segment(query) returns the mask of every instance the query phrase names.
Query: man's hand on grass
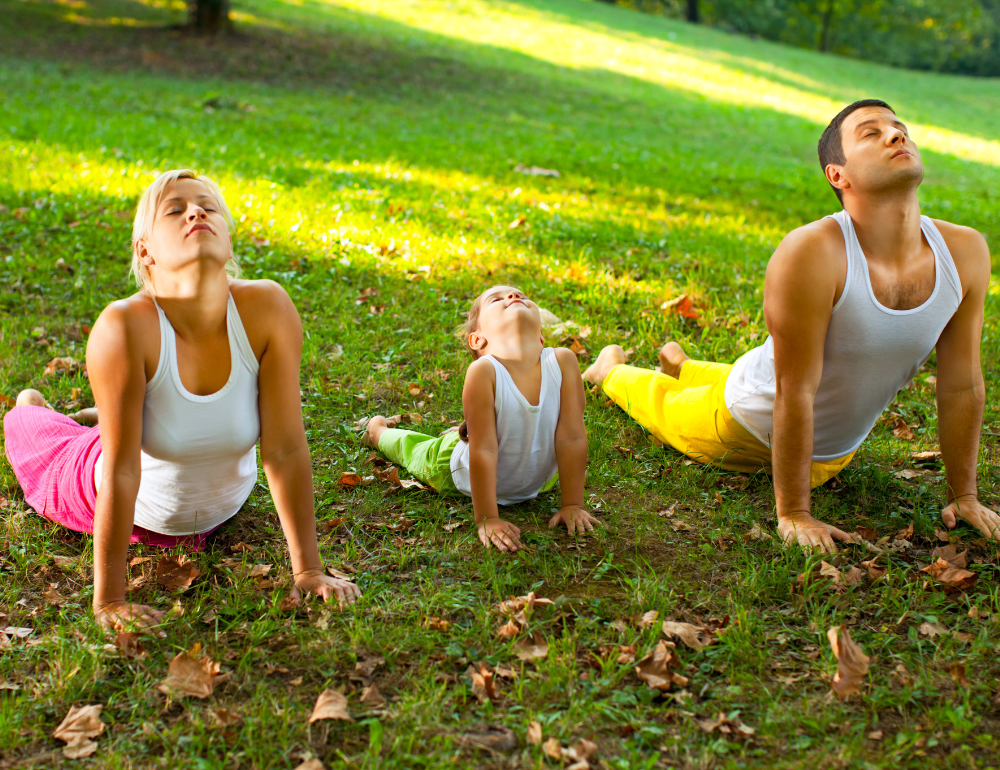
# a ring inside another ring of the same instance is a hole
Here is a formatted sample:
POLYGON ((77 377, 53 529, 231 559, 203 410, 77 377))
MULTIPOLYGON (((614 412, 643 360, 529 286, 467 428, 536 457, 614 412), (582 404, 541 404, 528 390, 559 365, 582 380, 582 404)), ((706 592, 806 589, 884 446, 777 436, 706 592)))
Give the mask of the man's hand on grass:
POLYGON ((792 545, 796 544, 808 548, 817 548, 827 553, 836 553, 838 549, 834 541, 855 542, 855 536, 818 520, 806 512, 795 512, 790 514, 778 515, 778 531, 786 545, 792 545))
POLYGON ((166 637, 165 632, 155 630, 163 618, 163 612, 145 605, 135 604, 124 600, 108 603, 95 609, 95 617, 99 625, 106 630, 118 632, 133 632, 155 634, 161 637, 166 637))
POLYGON ((566 525, 569 534, 582 533, 593 530, 595 524, 601 526, 601 521, 594 517, 582 506, 570 505, 561 508, 549 521, 549 529, 553 528, 562 523, 566 525))
POLYGON ((942 520, 948 529, 954 529, 957 524, 957 519, 961 518, 979 531, 985 538, 1000 540, 1000 516, 991 509, 981 504, 976 497, 970 495, 957 498, 947 505, 942 512, 942 520))
POLYGON ((313 593, 323 598, 327 602, 334 598, 341 607, 351 604, 361 597, 361 592, 355 584, 349 581, 332 577, 319 570, 310 570, 296 577, 292 595, 298 598, 303 593, 313 593))
POLYGON ((492 545, 502 552, 515 552, 524 547, 520 541, 520 529, 514 525, 498 517, 492 517, 484 520, 478 527, 479 539, 488 550, 492 545))

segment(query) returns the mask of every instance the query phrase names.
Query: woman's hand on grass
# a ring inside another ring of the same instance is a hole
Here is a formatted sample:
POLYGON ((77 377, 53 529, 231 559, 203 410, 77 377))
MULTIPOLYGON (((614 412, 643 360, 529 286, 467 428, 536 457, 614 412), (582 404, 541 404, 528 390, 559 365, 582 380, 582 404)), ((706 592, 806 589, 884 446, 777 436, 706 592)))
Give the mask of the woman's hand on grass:
POLYGON ((816 519, 807 512, 800 511, 789 514, 778 514, 778 531, 786 545, 792 545, 797 544, 806 548, 817 548, 826 553, 836 553, 838 549, 833 541, 853 542, 857 539, 851 534, 816 519))
POLYGON ((353 603, 362 596, 360 590, 355 584, 345 580, 332 577, 318 570, 314 570, 300 575, 295 579, 295 587, 299 592, 312 593, 322 597, 325 602, 335 598, 341 607, 353 603))
POLYGON ((95 617, 99 625, 106 630, 118 632, 132 632, 156 634, 161 637, 167 636, 164 632, 155 630, 163 618, 163 612, 145 605, 135 604, 124 600, 105 604, 95 609, 95 617))
POLYGON ((566 525, 569 534, 582 533, 593 530, 595 524, 602 525, 601 521, 593 516, 581 506, 569 505, 561 508, 549 521, 549 529, 553 528, 562 523, 566 525))
POLYGON ((520 541, 520 529, 514 525, 498 517, 492 517, 484 520, 478 527, 478 531, 481 542, 488 550, 492 545, 502 552, 515 552, 524 547, 520 541))
POLYGON ((975 528, 987 539, 1000 540, 1000 516, 996 512, 980 503, 976 497, 970 495, 957 498, 947 505, 942 512, 942 520, 949 529, 954 529, 959 517, 975 528))

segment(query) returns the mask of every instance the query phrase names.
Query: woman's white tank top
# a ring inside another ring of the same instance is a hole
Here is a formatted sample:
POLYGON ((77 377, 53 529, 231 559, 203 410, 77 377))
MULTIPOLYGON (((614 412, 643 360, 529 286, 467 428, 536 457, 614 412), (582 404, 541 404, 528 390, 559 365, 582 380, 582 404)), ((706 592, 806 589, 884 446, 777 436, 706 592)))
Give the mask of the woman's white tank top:
MULTIPOLYGON (((178 371, 175 332, 162 309, 156 304, 160 326, 160 356, 154 377, 147 383, 143 411, 140 485, 135 507, 134 525, 166 535, 188 535, 212 530, 237 513, 249 496, 257 478, 256 444, 260 435, 258 396, 259 365, 248 340, 232 295, 228 296, 227 323, 231 362, 230 378, 218 392, 203 396, 191 394, 183 385, 178 371)), ((100 488, 103 456, 95 466, 95 484, 100 488)))
MULTIPOLYGON (((943 237, 930 218, 921 215, 921 230, 934 255, 935 283, 930 297, 920 306, 906 310, 893 310, 882 305, 874 296, 867 263, 848 213, 843 211, 831 216, 840 224, 846 243, 847 275, 841 297, 833 308, 825 342, 822 377, 814 400, 814 430, 813 461, 827 461, 841 458, 857 450, 884 411, 928 359, 941 334, 961 303, 962 291, 959 275, 943 237)), ((725 404, 735 419, 766 445, 771 445, 775 391, 774 347, 770 335, 763 345, 746 353, 735 363, 726 381, 725 404)))
MULTIPOLYGON (((538 406, 532 406, 518 389, 506 368, 492 356, 484 356, 494 365, 496 380, 494 403, 498 444, 497 481, 497 503, 504 505, 515 504, 536 497, 541 489, 557 473, 557 462, 555 450, 555 435, 560 411, 562 374, 553 348, 544 348, 541 355, 541 386, 538 406)), ((461 440, 453 450, 450 465, 453 480, 459 491, 468 496, 472 495, 469 468, 469 444, 461 440)))

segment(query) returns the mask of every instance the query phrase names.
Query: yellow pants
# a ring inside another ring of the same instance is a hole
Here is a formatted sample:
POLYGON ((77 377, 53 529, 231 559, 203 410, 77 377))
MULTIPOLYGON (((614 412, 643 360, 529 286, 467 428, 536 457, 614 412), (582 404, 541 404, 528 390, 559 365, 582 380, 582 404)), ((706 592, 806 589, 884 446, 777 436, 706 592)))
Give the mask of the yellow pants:
MULTIPOLYGON (((760 470, 771 471, 771 450, 734 419, 725 404, 724 389, 731 365, 689 360, 682 365, 679 379, 655 371, 624 365, 614 367, 603 381, 603 390, 612 400, 661 442, 668 444, 697 462, 716 465, 727 470, 752 473, 760 470)), ((838 474, 852 460, 852 453, 836 460, 821 462, 813 461, 811 465, 810 484, 814 487, 821 485, 838 474)))

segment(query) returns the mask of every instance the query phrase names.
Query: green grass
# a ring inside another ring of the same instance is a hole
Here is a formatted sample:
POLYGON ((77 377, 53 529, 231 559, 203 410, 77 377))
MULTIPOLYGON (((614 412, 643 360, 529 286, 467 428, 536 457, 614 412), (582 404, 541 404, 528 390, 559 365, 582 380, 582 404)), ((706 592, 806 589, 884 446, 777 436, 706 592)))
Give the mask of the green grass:
MULTIPOLYGON (((306 324, 302 387, 320 520, 346 519, 320 542, 327 564, 354 569, 366 599, 342 614, 313 603, 296 612, 280 610, 291 573, 266 485, 197 559, 205 575, 179 597, 147 584, 132 595, 172 613, 165 640, 149 640, 145 660, 128 660, 101 635, 90 614, 92 542, 27 512, 10 467, 2 464, 1 621, 34 632, 0 654, 0 677, 22 689, 0 691, 0 757, 7 767, 67 765, 51 732, 73 704, 102 703, 108 729, 91 764, 100 767, 293 767, 310 755, 333 767, 555 767, 525 736, 533 719, 565 744, 592 737, 606 767, 998 767, 998 551, 960 527, 980 582, 970 594, 952 600, 923 580, 944 491, 940 468, 901 480, 911 451, 937 446, 931 363, 891 409, 917 426, 914 442, 899 441, 880 423, 840 481, 813 496, 819 515, 848 529, 865 524, 888 536, 914 519, 914 550, 891 555, 889 580, 838 591, 795 581, 817 558, 744 537, 755 522, 774 534, 771 483, 695 466, 659 448, 598 393, 588 398, 588 500, 607 526, 577 543, 544 525, 559 498, 552 494, 510 512, 533 549, 512 559, 481 551, 470 524, 445 533, 447 522, 471 521, 471 504, 418 493, 386 497, 382 482, 351 492, 335 485, 341 471, 369 469, 350 424, 364 414, 420 411, 429 432, 460 419, 465 358, 451 333, 473 296, 492 282, 515 282, 558 316, 591 326, 588 349, 621 340, 647 366, 665 337, 679 338, 694 356, 729 361, 764 338, 761 295, 766 260, 785 232, 836 208, 814 158, 817 135, 840 104, 865 95, 885 98, 913 128, 929 171, 921 193, 925 213, 980 228, 996 250, 1000 237, 1000 82, 898 71, 741 38, 578 0, 239 1, 237 39, 204 43, 161 28, 184 18, 178 0, 0 1, 0 357, 0 392, 36 387, 68 411, 76 388, 92 403, 84 376, 42 377, 43 365, 55 355, 84 356, 83 330, 110 300, 126 295, 131 211, 156 171, 188 165, 219 179, 239 223, 236 248, 246 275, 274 278, 288 288, 306 324), (689 696, 658 698, 612 655, 594 668, 600 646, 636 644, 638 657, 653 649, 658 632, 611 625, 651 609, 678 621, 730 617, 729 629, 705 651, 678 650, 689 696), (522 666, 496 630, 495 602, 533 590, 558 602, 531 619, 551 645, 547 659, 522 666), (168 700, 154 689, 174 654, 198 643, 232 675, 208 701, 168 700), (843 623, 874 661, 863 695, 841 704, 827 694, 835 665, 824 633, 843 623), (519 669, 498 702, 480 705, 464 672, 475 660, 519 669), (368 710, 350 673, 364 650, 386 657, 373 678, 391 703, 382 711, 368 710), (494 755, 463 748, 458 737, 484 723, 509 726, 520 748, 494 755), (345 688, 357 723, 306 723, 316 697, 326 686, 345 688), (757 731, 751 740, 700 729, 695 720, 735 711, 757 731), (700 327, 659 309, 682 291, 695 297, 705 322, 700 327), (240 564, 273 563, 274 585, 259 586, 240 564), (216 707, 234 707, 244 722, 225 732, 209 714, 216 707), (923 622, 937 622, 968 637, 920 635, 923 622), (517 164, 558 169, 559 178, 524 176, 517 164), (405 534, 373 526, 402 516, 415 522, 405 534), (41 594, 52 582, 70 603, 56 609, 41 594), (958 685, 948 672, 962 662, 971 686, 958 685), (53 556, 81 557, 76 569, 55 566, 53 556), (444 632, 425 627, 432 615, 452 622, 444 632), (375 302, 356 303, 365 287, 377 287, 375 302), (420 382, 428 395, 412 399, 409 382, 420 382), (656 515, 676 501, 673 519, 656 515)), ((988 390, 986 430, 997 434, 998 289, 988 299, 983 361, 988 390)), ((996 506, 998 444, 988 435, 980 459, 981 496, 996 506)), ((843 567, 871 556, 859 547, 844 551, 843 567)))

